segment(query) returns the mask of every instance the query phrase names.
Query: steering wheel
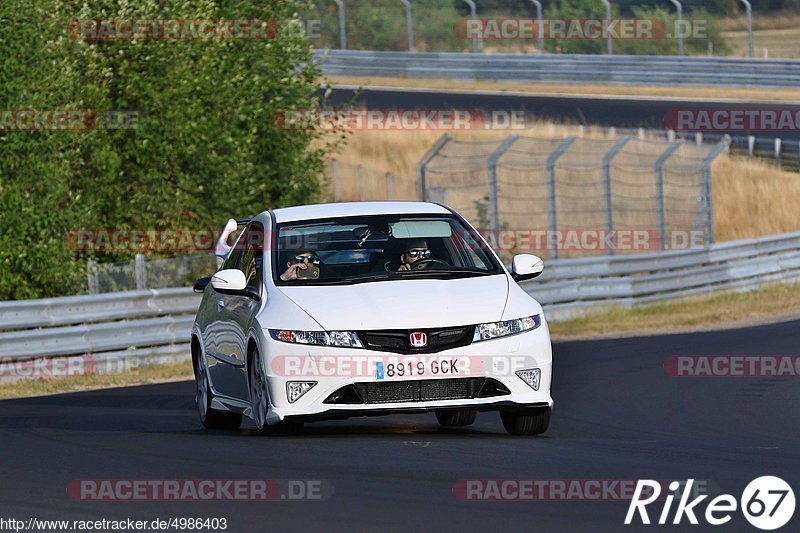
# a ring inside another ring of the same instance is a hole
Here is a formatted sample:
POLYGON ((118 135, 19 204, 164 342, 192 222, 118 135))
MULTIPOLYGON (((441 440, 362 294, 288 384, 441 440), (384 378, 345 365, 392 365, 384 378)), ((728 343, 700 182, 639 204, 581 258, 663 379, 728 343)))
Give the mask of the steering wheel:
POLYGON ((426 259, 421 259, 417 261, 412 264, 411 270, 420 270, 422 265, 427 264, 440 264, 449 267, 450 265, 444 261, 439 260, 437 259, 430 258, 426 259))
MULTIPOLYGON (((450 265, 443 261, 436 259, 429 258, 427 259, 423 259, 419 260, 412 264, 412 270, 418 270, 420 269, 418 265, 434 263, 443 265, 449 267, 450 265)), ((392 261, 386 261, 384 264, 384 268, 387 272, 391 272, 392 270, 390 267, 392 261)))

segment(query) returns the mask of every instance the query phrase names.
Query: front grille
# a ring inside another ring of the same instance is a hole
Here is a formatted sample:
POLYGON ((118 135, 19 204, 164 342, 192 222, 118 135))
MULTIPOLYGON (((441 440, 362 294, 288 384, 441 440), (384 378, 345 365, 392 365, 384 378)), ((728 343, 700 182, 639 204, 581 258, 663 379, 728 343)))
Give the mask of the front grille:
POLYGON ((449 349, 466 346, 471 344, 474 332, 474 326, 465 326, 436 329, 402 330, 384 330, 362 331, 358 332, 360 338, 364 344, 365 348, 377 351, 387 351, 404 354, 417 353, 434 353, 449 349), (421 348, 412 347, 410 341, 410 335, 416 332, 426 333, 428 341, 426 346, 421 348))
POLYGON ((445 379, 406 381, 395 381, 359 383, 343 387, 329 396, 324 403, 331 404, 352 404, 357 403, 366 404, 427 401, 482 398, 511 394, 509 390, 499 381, 489 378, 452 378, 445 379))

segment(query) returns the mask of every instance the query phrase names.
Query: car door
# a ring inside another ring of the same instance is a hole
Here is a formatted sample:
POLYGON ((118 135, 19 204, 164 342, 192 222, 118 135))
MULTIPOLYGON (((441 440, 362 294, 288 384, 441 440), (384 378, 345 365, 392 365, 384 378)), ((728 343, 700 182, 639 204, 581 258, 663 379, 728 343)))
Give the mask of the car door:
POLYGON ((254 316, 260 310, 263 287, 263 268, 264 228, 260 222, 252 222, 245 230, 237 243, 237 257, 231 268, 237 268, 243 272, 247 281, 246 294, 223 294, 222 299, 221 314, 226 322, 226 330, 229 334, 224 337, 223 352, 225 356, 222 361, 227 367, 225 381, 225 391, 220 390, 223 394, 242 399, 248 399, 248 383, 246 371, 246 363, 248 340, 248 332, 254 316))
MULTIPOLYGON (((210 283, 205 291, 210 299, 208 307, 208 314, 212 315, 204 332, 204 343, 206 351, 206 358, 211 382, 216 393, 234 398, 240 398, 241 394, 237 392, 241 389, 241 369, 243 365, 241 359, 236 357, 237 347, 240 342, 237 336, 237 329, 233 323, 230 310, 231 296, 216 291, 210 283)), ((243 248, 240 244, 245 234, 242 234, 232 248, 222 266, 220 270, 239 269, 241 261, 243 248)))

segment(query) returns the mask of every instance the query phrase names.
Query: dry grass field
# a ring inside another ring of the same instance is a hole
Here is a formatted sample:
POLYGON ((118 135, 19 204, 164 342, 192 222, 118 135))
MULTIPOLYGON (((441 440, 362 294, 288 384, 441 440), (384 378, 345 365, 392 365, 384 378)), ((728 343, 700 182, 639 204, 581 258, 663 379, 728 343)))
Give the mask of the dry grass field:
MULTIPOLYGON (((721 155, 712 166, 712 191, 716 240, 723 241, 800 230, 800 218, 797 213, 800 202, 800 174, 785 171, 766 161, 739 156, 721 155)), ((390 171, 393 176, 393 199, 416 199, 416 164, 424 154, 443 133, 435 131, 356 131, 351 134, 348 143, 336 157, 339 163, 339 200, 359 200, 356 166, 362 163, 365 167, 365 199, 385 199, 387 187, 385 173, 390 171)), ((563 137, 579 134, 577 127, 543 124, 514 133, 535 137, 563 137)), ((495 140, 505 138, 509 131, 467 131, 453 134, 459 140, 495 140)), ((531 196, 531 192, 524 188, 510 193, 531 196)), ((607 138, 603 134, 587 132, 586 137, 607 138)), ((331 185, 327 183, 327 200, 333 199, 331 185)), ((464 203, 448 196, 448 202, 455 206, 464 203)))

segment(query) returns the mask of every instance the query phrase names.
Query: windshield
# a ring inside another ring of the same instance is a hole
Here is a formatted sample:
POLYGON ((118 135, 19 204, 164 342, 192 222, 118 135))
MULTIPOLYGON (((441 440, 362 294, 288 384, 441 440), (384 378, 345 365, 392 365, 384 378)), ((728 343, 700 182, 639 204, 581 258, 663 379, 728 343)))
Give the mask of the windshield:
POLYGON ((415 278, 447 279, 499 274, 502 269, 490 250, 476 233, 452 215, 378 215, 366 217, 338 218, 279 224, 276 239, 277 253, 273 255, 273 268, 275 284, 282 285, 325 284, 347 284, 415 278))

